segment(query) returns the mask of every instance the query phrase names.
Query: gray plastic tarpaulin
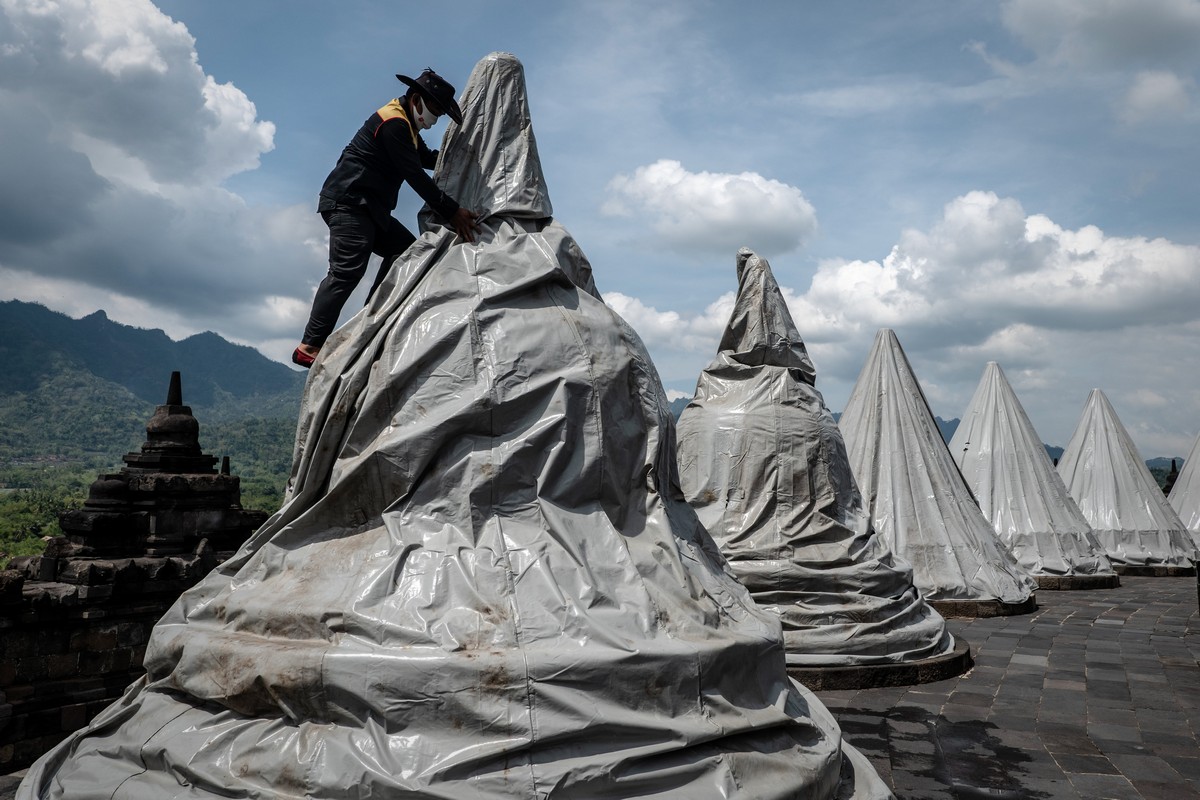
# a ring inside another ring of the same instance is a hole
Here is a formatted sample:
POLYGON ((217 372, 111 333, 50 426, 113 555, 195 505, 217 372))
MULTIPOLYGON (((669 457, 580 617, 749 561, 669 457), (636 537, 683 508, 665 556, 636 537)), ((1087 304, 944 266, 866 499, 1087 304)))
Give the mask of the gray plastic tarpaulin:
POLYGON ((1194 541, 1200 546, 1200 435, 1194 443, 1170 492, 1169 501, 1191 533, 1194 541))
POLYGON ((1050 459, 1043 444, 999 364, 993 361, 987 364, 979 384, 948 446, 981 510, 1023 569, 1034 575, 1080 575, 1113 574, 1112 566, 1050 459))
POLYGON ((437 183, 483 219, 478 243, 464 244, 447 228, 433 223, 395 265, 369 306, 329 340, 305 387, 289 494, 284 505, 236 556, 183 596, 154 630, 146 658, 148 678, 32 769, 18 796, 30 798, 628 798, 872 798, 890 796, 863 756, 842 745, 838 726, 817 699, 787 679, 779 621, 755 607, 678 491, 671 418, 657 374, 640 340, 595 294, 587 261, 570 235, 553 218, 534 143, 521 65, 513 56, 492 54, 475 67, 463 95, 464 124, 449 127, 440 157, 437 183))
POLYGON ((1035 587, 1033 580, 1020 568, 981 513, 938 430, 928 403, 894 332, 882 328, 878 333, 839 422, 849 453, 851 466, 877 531, 886 536, 891 547, 913 565, 915 585, 926 597, 936 600, 995 600, 1012 605, 1027 602, 1035 587))
POLYGON ((918 661, 950 651, 954 643, 941 617, 916 593, 909 565, 896 557, 871 526, 853 478, 841 434, 815 385, 815 370, 767 261, 744 249, 737 254, 738 295, 715 360, 700 374, 694 398, 680 416, 678 448, 682 486, 686 497, 757 602, 781 617, 790 666, 857 665, 918 661))
POLYGON ((1164 496, 1112 406, 1102 391, 1093 389, 1088 398, 1075 431, 1059 461, 1058 468, 1070 493, 1089 522, 1112 563, 1119 565, 1188 567, 1197 556, 1195 545, 1186 527, 1164 496))

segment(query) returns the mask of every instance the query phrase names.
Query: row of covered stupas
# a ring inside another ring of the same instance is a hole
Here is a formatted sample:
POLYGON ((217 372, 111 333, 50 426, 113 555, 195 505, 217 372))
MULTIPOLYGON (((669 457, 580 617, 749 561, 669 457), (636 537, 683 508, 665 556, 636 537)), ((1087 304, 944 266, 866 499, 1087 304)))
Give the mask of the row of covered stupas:
MULTIPOLYGON (((998 363, 990 362, 949 445, 944 445, 919 384, 894 332, 881 330, 840 422, 850 448, 854 469, 878 527, 887 532, 897 552, 913 561, 916 584, 931 600, 981 597, 1011 604, 1020 598, 1002 578, 1016 572, 1031 576, 1040 588, 1101 588, 1117 585, 1117 574, 1190 575, 1200 547, 1196 523, 1191 530, 1159 488, 1104 393, 1093 389, 1073 436, 1056 468, 998 363), (1003 543, 1000 555, 988 543, 991 533, 1003 543)), ((1181 510, 1197 503, 1196 468, 1178 479, 1171 498, 1181 510)))

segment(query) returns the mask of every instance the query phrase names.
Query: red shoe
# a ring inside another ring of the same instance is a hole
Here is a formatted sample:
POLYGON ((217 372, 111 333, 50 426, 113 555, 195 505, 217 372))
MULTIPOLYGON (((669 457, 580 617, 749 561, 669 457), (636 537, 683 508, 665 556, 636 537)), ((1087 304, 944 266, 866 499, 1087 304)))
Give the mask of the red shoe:
POLYGON ((316 357, 303 351, 297 346, 292 355, 292 362, 295 364, 308 369, 313 365, 315 358, 316 357))

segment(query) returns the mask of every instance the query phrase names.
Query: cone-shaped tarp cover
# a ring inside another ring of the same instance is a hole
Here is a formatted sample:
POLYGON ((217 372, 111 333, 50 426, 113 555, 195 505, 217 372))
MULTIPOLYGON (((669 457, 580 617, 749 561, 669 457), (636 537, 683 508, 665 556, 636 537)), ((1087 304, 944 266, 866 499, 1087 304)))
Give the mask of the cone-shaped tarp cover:
POLYGON ((1194 541, 1200 544, 1200 437, 1197 437, 1172 488, 1169 498, 1171 504, 1191 533, 1194 541))
POLYGON ((1114 565, 1188 567, 1195 556, 1194 544, 1184 524, 1164 496, 1112 406, 1102 391, 1094 388, 1089 396, 1077 427, 1058 464, 1058 469, 1070 493, 1091 525, 1098 540, 1114 565))
POLYGON ((1023 569, 1034 575, 1086 575, 1113 574, 1112 566, 1091 531, 1091 527, 1067 491, 1042 442, 999 364, 990 361, 948 447, 982 512, 1023 569))
POLYGON ((926 597, 935 600, 993 600, 1010 605, 1028 602, 1035 585, 1000 542, 989 522, 983 517, 940 434, 923 393, 894 332, 883 328, 878 334, 840 420, 853 471, 875 527, 899 555, 912 563, 915 584, 926 597))
POLYGON ((862 665, 921 660, 950 651, 954 644, 940 615, 921 599, 912 583, 912 571, 873 530, 852 477, 841 434, 815 385, 815 372, 767 261, 744 249, 737 256, 739 288, 733 312, 716 358, 699 377, 695 396, 679 418, 678 449, 683 491, 737 574, 760 604, 781 616, 789 664, 795 666, 862 665))
POLYGON ((154 631, 147 655, 148 679, 30 770, 21 798, 531 798, 570 797, 754 798, 887 796, 886 790, 862 756, 841 745, 837 724, 815 698, 787 680, 779 624, 735 581, 678 489, 670 417, 656 373, 639 339, 591 292, 586 261, 566 230, 551 219, 532 144, 521 65, 512 56, 494 53, 477 66, 464 90, 464 126, 448 131, 439 177, 447 192, 487 212, 478 244, 463 244, 445 227, 430 229, 396 264, 382 296, 329 342, 305 388, 291 489, 284 506, 236 556, 181 598, 154 631))

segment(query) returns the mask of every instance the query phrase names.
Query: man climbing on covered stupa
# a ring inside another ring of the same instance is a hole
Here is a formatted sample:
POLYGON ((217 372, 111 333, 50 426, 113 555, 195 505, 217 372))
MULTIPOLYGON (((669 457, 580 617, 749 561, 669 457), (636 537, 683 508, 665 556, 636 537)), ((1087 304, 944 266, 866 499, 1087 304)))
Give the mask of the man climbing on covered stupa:
POLYGON ((476 65, 462 99, 464 124, 448 128, 436 176, 440 187, 482 211, 477 243, 466 243, 427 216, 423 235, 394 266, 364 310, 328 340, 306 386, 286 503, 237 554, 181 599, 154 630, 146 657, 148 676, 86 728, 34 765, 19 791, 19 799, 92 797, 501 798, 890 798, 890 793, 862 755, 843 743, 837 723, 814 696, 787 678, 779 621, 757 608, 679 493, 670 413, 656 372, 639 338, 597 297, 583 253, 553 216, 531 128, 522 67, 512 55, 492 54, 476 65))
POLYGON ((344 304, 366 272, 372 253, 383 258, 370 293, 374 292, 394 260, 417 239, 393 214, 401 186, 406 183, 467 242, 474 241, 475 215, 438 187, 424 170, 435 168, 438 152, 427 147, 419 132, 431 129, 440 116, 447 115, 459 125, 463 116, 454 95, 454 87, 430 68, 425 70, 415 79, 397 73, 396 77, 409 89, 370 115, 347 145, 321 188, 317 209, 329 228, 329 269, 316 291, 301 343, 293 350, 292 361, 309 369, 334 328, 344 304))
POLYGON ((926 682, 963 673, 972 663, 965 643, 957 647, 941 616, 928 605, 913 586, 911 566, 896 557, 872 527, 855 484, 841 433, 815 385, 815 369, 767 262, 746 248, 737 253, 738 294, 715 359, 700 375, 694 397, 680 417, 678 431, 681 484, 686 497, 758 604, 781 617, 790 673, 811 688, 853 688, 926 682))
POLYGON ((915 585, 942 615, 958 617, 999 616, 1033 612, 1036 608, 1033 592, 1036 586, 999 540, 989 522, 983 516, 941 436, 922 389, 893 331, 880 329, 839 422, 849 452, 851 467, 876 529, 885 536, 892 549, 912 565, 915 585))

